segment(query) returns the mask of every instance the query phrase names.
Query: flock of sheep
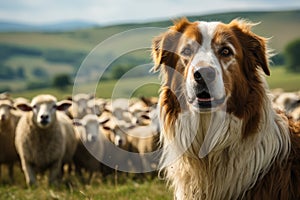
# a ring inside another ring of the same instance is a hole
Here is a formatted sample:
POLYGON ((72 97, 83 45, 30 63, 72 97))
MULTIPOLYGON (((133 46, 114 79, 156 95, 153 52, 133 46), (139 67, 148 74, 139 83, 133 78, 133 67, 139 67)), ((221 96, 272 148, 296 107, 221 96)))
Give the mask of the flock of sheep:
POLYGON ((55 184, 63 177, 64 173, 69 173, 73 171, 84 181, 83 172, 88 172, 88 183, 96 171, 105 176, 117 170, 128 172, 146 172, 155 171, 159 157, 159 153, 154 156, 147 156, 159 149, 157 144, 160 129, 156 110, 157 98, 123 99, 109 100, 97 98, 93 95, 83 94, 77 94, 70 98, 59 101, 54 96, 47 94, 36 95, 31 101, 21 97, 14 99, 4 92, 0 97, 0 164, 8 167, 9 176, 12 183, 14 178, 13 168, 16 163, 20 163, 28 186, 37 185, 37 174, 48 172, 48 184, 55 184))
MULTIPOLYGON (((12 99, 8 94, 4 93, 0 95, 0 165, 7 165, 10 181, 14 180, 13 169, 15 164, 20 163, 28 186, 37 184, 36 175, 48 171, 48 178, 49 184, 55 183, 61 179, 64 174, 73 170, 80 177, 82 181, 90 181, 94 173, 99 172, 105 176, 117 170, 142 173, 156 170, 159 157, 159 149, 158 142, 160 130, 158 118, 156 110, 157 98, 124 99, 106 100, 87 94, 77 94, 70 98, 59 101, 53 95, 43 94, 34 97, 31 101, 21 97, 12 99), (87 180, 83 177, 83 171, 89 174, 87 180)), ((287 92, 277 89, 272 92, 274 106, 285 110, 294 120, 300 120, 300 92, 287 92)))
POLYGON ((290 117, 296 121, 300 120, 300 91, 294 92, 285 92, 281 89, 276 89, 272 91, 273 97, 273 106, 277 108, 285 111, 290 117))

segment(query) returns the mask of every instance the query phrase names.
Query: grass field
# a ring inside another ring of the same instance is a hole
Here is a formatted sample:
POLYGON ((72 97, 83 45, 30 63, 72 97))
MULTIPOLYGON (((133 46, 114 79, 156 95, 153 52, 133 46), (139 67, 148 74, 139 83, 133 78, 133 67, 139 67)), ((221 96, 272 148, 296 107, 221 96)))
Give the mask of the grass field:
POLYGON ((83 184, 73 175, 68 177, 60 184, 56 186, 48 186, 46 177, 40 177, 38 181, 40 186, 33 188, 27 188, 25 185, 24 177, 19 167, 15 167, 15 178, 16 180, 14 184, 7 183, 7 178, 5 172, 1 182, 0 183, 0 200, 32 200, 36 199, 45 200, 75 200, 79 199, 92 200, 168 200, 172 199, 172 193, 165 185, 164 181, 157 178, 140 180, 134 181, 129 174, 129 178, 123 174, 118 176, 118 177, 114 175, 103 181, 100 175, 96 175, 93 179, 91 184, 83 184))
POLYGON ((272 67, 271 70, 271 76, 269 77, 267 77, 267 79, 269 86, 271 89, 280 88, 284 89, 286 91, 299 91, 300 89, 300 73, 296 73, 285 71, 287 70, 283 67, 272 67))

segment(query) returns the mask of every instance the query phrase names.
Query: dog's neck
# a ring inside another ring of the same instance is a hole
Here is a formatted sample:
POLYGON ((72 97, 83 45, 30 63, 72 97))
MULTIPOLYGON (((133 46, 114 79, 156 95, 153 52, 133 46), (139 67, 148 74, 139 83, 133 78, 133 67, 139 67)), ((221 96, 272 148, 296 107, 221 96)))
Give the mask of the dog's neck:
POLYGON ((288 154, 290 147, 287 125, 285 121, 273 111, 270 100, 266 96, 262 111, 262 116, 258 132, 244 139, 241 132, 243 124, 243 120, 238 118, 231 114, 221 111, 208 114, 200 114, 196 112, 187 112, 179 114, 175 124, 174 135, 173 141, 165 141, 164 145, 165 149, 163 157, 168 158, 167 165, 169 164, 167 174, 174 184, 176 193, 179 199, 193 199, 193 195, 198 196, 204 196, 208 199, 235 199, 252 187, 258 177, 268 172, 269 167, 274 162, 283 158, 288 154), (190 194, 182 194, 181 191, 190 191, 190 194), (176 172, 171 170, 176 168, 176 172), (171 175, 173 172, 177 176, 171 175), (182 182, 183 178, 186 182, 182 182), (181 162, 176 161, 181 160, 181 162))

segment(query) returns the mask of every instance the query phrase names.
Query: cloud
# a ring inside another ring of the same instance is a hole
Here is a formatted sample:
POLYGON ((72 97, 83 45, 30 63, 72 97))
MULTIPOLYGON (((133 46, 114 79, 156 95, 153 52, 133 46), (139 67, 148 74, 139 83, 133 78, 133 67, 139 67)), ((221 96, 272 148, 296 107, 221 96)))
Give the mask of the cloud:
POLYGON ((294 8, 300 8, 300 0, 250 0, 215 0, 217 1, 205 0, 201 1, 197 0, 46 0, 42 1, 38 0, 9 0, 7 1, 0 1, 0 19, 28 22, 31 23, 45 23, 69 20, 85 20, 92 21, 103 24, 136 21, 145 21, 154 19, 171 18, 182 15, 201 14, 206 14, 212 12, 217 12, 234 10, 244 10, 294 8))

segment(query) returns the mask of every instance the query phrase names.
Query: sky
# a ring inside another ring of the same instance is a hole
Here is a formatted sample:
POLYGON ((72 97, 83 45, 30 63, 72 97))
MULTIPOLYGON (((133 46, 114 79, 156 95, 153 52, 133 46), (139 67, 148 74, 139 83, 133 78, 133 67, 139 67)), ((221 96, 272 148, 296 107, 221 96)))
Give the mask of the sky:
POLYGON ((100 24, 105 24, 131 22, 141 22, 164 19, 171 19, 179 16, 198 15, 214 13, 234 11, 261 10, 281 10, 300 9, 300 0, 0 0, 0 20, 26 23, 31 24, 36 24, 55 23, 65 21, 88 21, 100 24))

